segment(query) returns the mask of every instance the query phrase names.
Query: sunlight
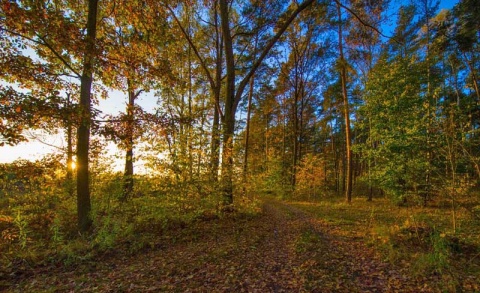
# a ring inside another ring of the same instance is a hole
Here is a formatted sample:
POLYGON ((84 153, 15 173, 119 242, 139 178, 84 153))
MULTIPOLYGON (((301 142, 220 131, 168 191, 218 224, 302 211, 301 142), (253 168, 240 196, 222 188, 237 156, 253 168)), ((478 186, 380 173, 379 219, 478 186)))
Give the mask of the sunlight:
POLYGON ((73 161, 71 162, 71 166, 70 166, 72 170, 75 170, 76 168, 76 163, 77 162, 73 161))

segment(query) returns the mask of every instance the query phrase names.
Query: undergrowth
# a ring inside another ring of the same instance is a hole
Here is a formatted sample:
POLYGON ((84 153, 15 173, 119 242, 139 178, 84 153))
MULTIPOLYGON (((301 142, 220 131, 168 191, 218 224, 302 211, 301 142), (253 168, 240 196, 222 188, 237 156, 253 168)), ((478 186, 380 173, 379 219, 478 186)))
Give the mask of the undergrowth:
MULTIPOLYGON (((21 274, 37 267, 61 263, 66 266, 94 260, 100 257, 112 254, 134 254, 145 250, 158 248, 166 238, 170 239, 195 222, 216 220, 224 216, 220 210, 221 196, 212 188, 210 192, 201 194, 192 189, 180 188, 172 185, 158 189, 150 182, 143 182, 139 179, 136 183, 135 196, 125 203, 120 200, 122 181, 117 174, 103 179, 92 185, 92 211, 93 229, 88 233, 82 235, 77 232, 76 219, 76 202, 74 197, 69 196, 62 187, 51 188, 47 190, 40 189, 36 191, 22 192, 14 189, 0 198, 0 249, 2 253, 0 259, 0 282, 13 274, 21 274)), ((235 210, 237 214, 251 215, 258 213, 258 199, 251 197, 236 198, 235 210)))
MULTIPOLYGON (((439 208, 435 202, 431 203, 432 207, 423 208, 415 205, 400 207, 386 198, 377 198, 368 203, 364 198, 354 198, 351 204, 346 204, 343 198, 336 196, 325 196, 313 201, 290 201, 291 204, 307 211, 332 228, 343 237, 361 238, 366 244, 374 247, 380 257, 391 264, 405 268, 415 276, 437 276, 441 280, 438 285, 440 291, 455 291, 461 284, 466 276, 480 276, 480 242, 478 238, 478 233, 480 224, 469 212, 459 209, 457 213, 457 228, 455 232, 451 229, 451 212, 449 208, 439 208)), ((304 250, 309 246, 305 243, 311 243, 309 235, 305 234, 297 243, 297 249, 304 250)))

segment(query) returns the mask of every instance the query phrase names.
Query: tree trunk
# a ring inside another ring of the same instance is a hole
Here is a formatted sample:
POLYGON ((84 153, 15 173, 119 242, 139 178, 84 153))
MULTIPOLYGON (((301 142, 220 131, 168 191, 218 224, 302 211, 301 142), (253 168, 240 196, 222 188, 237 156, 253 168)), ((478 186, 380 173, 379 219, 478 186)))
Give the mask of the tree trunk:
POLYGON ((228 6, 227 0, 220 0, 220 12, 221 24, 225 48, 226 68, 227 75, 226 78, 226 89, 224 118, 223 129, 223 143, 222 166, 222 188, 224 205, 228 206, 233 203, 233 143, 235 119, 234 103, 235 101, 235 70, 233 46, 233 41, 230 32, 228 6))
POLYGON ((477 80, 477 75, 476 77, 475 69, 471 62, 468 58, 466 54, 467 53, 464 53, 462 54, 469 69, 472 75, 472 79, 475 91, 477 98, 477 103, 480 102, 480 92, 477 80))
POLYGON ((211 159, 210 163, 211 173, 211 178, 213 182, 217 182, 218 178, 219 161, 220 153, 220 97, 221 93, 222 71, 223 47, 223 41, 220 30, 218 29, 219 25, 218 21, 217 2, 215 2, 215 17, 216 43, 216 65, 215 78, 214 82, 211 87, 214 95, 214 113, 212 129, 211 146, 211 159))
POLYGON ((73 196, 74 191, 73 188, 73 166, 73 144, 72 146, 73 131, 71 123, 73 122, 69 121, 68 120, 67 129, 67 172, 66 176, 67 186, 67 192, 69 196, 73 196))
MULTIPOLYGON (((430 21, 429 8, 428 1, 424 1, 425 16, 426 38, 426 56, 427 78, 427 95, 426 99, 427 105, 427 120, 426 141, 427 153, 426 151, 427 159, 427 165, 425 177, 425 190, 422 190, 423 196, 423 206, 426 207, 430 194, 431 175, 432 157, 431 128, 431 121, 436 121, 431 119, 432 96, 431 91, 431 83, 430 48, 430 21)), ((433 115, 435 115, 435 111, 433 111, 433 115)))
POLYGON ((78 225, 79 231, 86 232, 91 228, 92 222, 90 213, 91 209, 89 182, 89 143, 90 133, 91 111, 91 89, 93 78, 93 67, 95 55, 96 24, 98 0, 88 0, 88 7, 87 33, 85 41, 85 48, 83 64, 83 72, 81 78, 80 107, 80 124, 77 131, 78 138, 77 141, 77 205, 78 225))
MULTIPOLYGON (((251 115, 252 101, 254 89, 254 81, 255 75, 252 75, 250 82, 249 92, 248 95, 247 118, 246 122, 245 139, 244 157, 243 172, 243 180, 245 185, 247 184, 248 159, 249 151, 250 126, 251 115)), ((254 54, 256 54, 258 41, 258 34, 255 39, 254 54)), ((244 188, 244 193, 245 191, 245 187, 244 188)))
POLYGON ((67 116, 65 121, 66 125, 67 155, 66 181, 66 186, 68 196, 73 196, 74 192, 73 183, 73 172, 74 168, 73 163, 73 133, 71 107, 71 97, 70 93, 67 93, 67 97, 66 106, 67 116))
POLYGON ((243 167, 243 176, 244 184, 247 184, 248 159, 249 151, 250 126, 252 101, 254 86, 254 76, 252 76, 252 78, 250 82, 250 87, 248 96, 247 117, 246 123, 245 138, 244 158, 243 167))
POLYGON ((296 181, 296 169, 298 162, 297 157, 298 159, 298 149, 299 145, 298 130, 298 99, 297 86, 295 85, 294 101, 293 108, 293 123, 294 121, 293 130, 293 143, 292 158, 291 179, 291 186, 293 191, 295 191, 296 181))
POLYGON ((233 115, 235 114, 230 111, 225 111, 225 120, 223 128, 223 142, 222 165, 222 180, 223 202, 225 206, 233 205, 233 148, 234 126, 235 121, 233 115))
POLYGON ((336 194, 339 194, 339 187, 340 189, 339 182, 339 162, 337 154, 337 148, 336 144, 334 130, 332 125, 331 138, 331 146, 332 152, 334 159, 334 178, 335 190, 336 194))
POLYGON ((341 79, 342 91, 344 106, 345 132, 346 146, 346 182, 345 195, 347 203, 351 203, 352 191, 352 176, 353 172, 352 163, 353 162, 351 146, 351 132, 350 121, 349 106, 346 81, 347 83, 346 66, 343 51, 343 38, 342 34, 341 13, 340 5, 337 2, 337 9, 339 20, 339 31, 338 29, 339 45, 340 61, 341 79))
POLYGON ((211 151, 210 164, 211 179, 214 183, 218 180, 217 176, 218 176, 219 163, 220 141, 220 114, 218 109, 220 92, 215 90, 215 101, 213 122, 212 126, 211 141, 211 151))
MULTIPOLYGON (((193 141, 192 122, 193 124, 192 105, 193 87, 192 80, 193 76, 192 71, 192 49, 190 45, 188 48, 188 74, 189 78, 188 85, 188 112, 187 135, 188 159, 189 182, 193 182, 193 141)), ((191 35, 191 26, 190 13, 190 9, 188 9, 188 34, 191 35)))
POLYGON ((128 95, 129 99, 126 110, 127 114, 126 136, 125 143, 126 150, 125 157, 124 184, 122 199, 124 201, 128 200, 132 196, 134 183, 133 178, 134 171, 133 166, 133 154, 134 138, 133 140, 134 132, 134 111, 136 95, 135 91, 132 88, 129 80, 129 88, 128 95))

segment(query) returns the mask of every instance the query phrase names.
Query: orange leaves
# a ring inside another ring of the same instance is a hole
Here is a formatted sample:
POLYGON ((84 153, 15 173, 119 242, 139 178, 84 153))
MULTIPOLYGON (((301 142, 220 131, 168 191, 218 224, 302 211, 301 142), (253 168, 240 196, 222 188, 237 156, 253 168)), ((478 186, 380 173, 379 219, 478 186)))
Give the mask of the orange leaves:
POLYGON ((14 220, 12 217, 8 216, 0 215, 0 230, 2 230, 0 238, 1 239, 7 242, 12 242, 18 239, 18 232, 14 227, 14 220))
POLYGON ((0 215, 0 225, 2 225, 4 223, 11 223, 13 222, 13 218, 9 216, 0 215))

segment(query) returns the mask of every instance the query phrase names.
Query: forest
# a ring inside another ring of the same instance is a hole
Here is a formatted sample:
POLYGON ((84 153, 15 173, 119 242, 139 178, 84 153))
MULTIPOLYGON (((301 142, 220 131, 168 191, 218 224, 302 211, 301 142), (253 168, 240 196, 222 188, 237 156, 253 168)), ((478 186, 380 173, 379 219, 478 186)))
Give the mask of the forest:
POLYGON ((0 0, 0 151, 54 135, 62 139, 53 152, 33 160, 21 159, 0 163, 0 291, 15 292, 480 292, 480 7, 479 0, 458 0, 445 8, 436 0, 401 1, 397 0, 183 0, 0 0), (113 99, 114 93, 122 95, 122 111, 114 114, 100 104, 113 99), (122 155, 114 157, 107 151, 113 146, 122 155))

